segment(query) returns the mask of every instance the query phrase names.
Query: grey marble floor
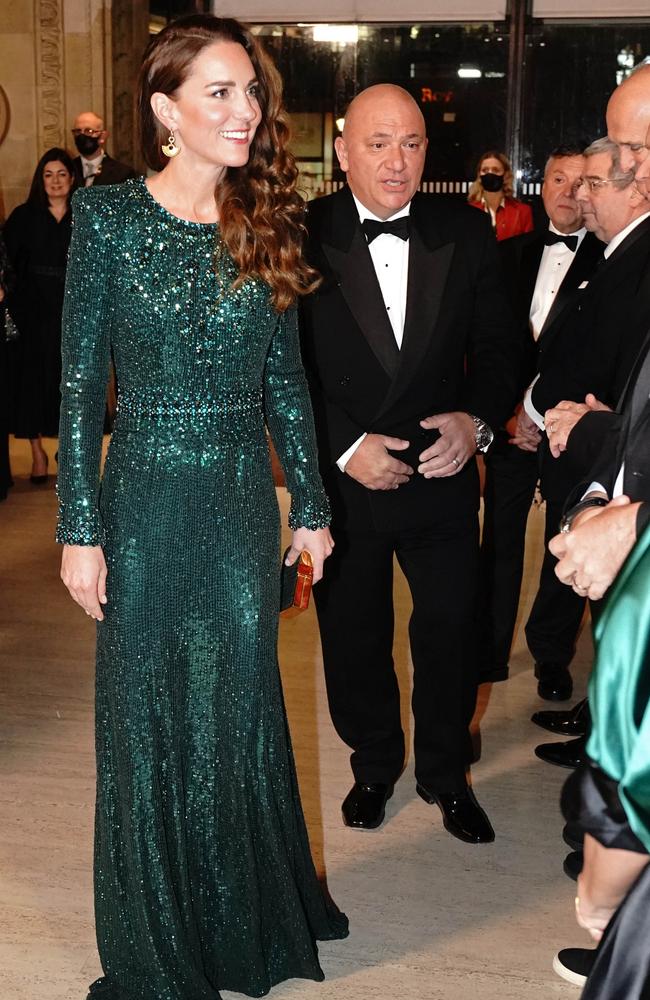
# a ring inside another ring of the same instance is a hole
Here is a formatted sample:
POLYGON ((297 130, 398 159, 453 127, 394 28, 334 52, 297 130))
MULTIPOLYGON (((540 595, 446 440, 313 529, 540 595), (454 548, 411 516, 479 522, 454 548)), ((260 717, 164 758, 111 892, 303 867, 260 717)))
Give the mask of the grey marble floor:
MULTIPOLYGON (((288 982, 272 991, 273 1000, 548 1000, 559 997, 577 998, 580 992, 557 978, 550 968, 553 955, 561 946, 589 944, 572 916, 574 887, 560 871, 563 855, 558 797, 566 773, 537 761, 532 751, 545 735, 528 721, 531 712, 540 707, 520 627, 517 634, 510 681, 481 690, 482 759, 473 770, 474 786, 498 833, 495 844, 475 847, 462 844, 443 831, 438 810, 423 803, 415 793, 411 760, 397 787, 382 829, 367 834, 342 827, 339 805, 350 784, 347 750, 337 739, 330 725, 323 684, 315 618, 312 609, 302 618, 282 623, 280 658, 306 816, 317 866, 326 874, 331 893, 351 919, 350 938, 321 946, 325 983, 288 982)), ((94 785, 92 720, 93 626, 67 597, 58 577, 59 550, 52 540, 55 514, 54 480, 39 489, 28 484, 28 452, 16 441, 12 446, 16 486, 0 509, 0 697, 0 1000, 85 1000, 87 984, 100 973, 94 942, 91 874, 94 785)), ((396 663, 404 693, 404 720, 408 728, 409 657, 406 636, 409 596, 398 574, 396 663)), ((521 612, 524 619, 534 592, 541 545, 542 512, 534 507, 529 520, 530 542, 521 612)), ((576 663, 577 694, 582 692, 590 663, 591 646, 587 627, 581 638, 576 663)))

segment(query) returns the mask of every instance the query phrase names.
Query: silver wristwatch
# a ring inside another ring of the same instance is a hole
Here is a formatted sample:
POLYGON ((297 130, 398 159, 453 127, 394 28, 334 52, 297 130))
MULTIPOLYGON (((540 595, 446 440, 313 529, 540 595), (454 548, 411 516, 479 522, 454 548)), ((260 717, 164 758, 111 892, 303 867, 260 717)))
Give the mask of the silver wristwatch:
POLYGON ((475 429, 476 450, 484 453, 492 442, 494 437, 493 432, 486 422, 471 414, 475 429))

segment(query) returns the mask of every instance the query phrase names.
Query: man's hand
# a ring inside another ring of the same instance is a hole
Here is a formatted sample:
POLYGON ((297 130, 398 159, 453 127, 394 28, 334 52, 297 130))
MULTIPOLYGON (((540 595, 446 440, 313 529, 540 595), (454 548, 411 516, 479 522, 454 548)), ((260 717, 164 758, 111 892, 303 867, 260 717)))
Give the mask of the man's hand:
POLYGON ((419 455, 420 463, 417 471, 426 478, 442 478, 455 475, 476 452, 476 430, 471 415, 463 412, 452 412, 430 416, 419 422, 424 429, 438 429, 441 436, 435 443, 419 455))
POLYGON ((636 522, 639 503, 632 504, 627 496, 618 496, 605 507, 587 510, 577 518, 570 531, 556 535, 549 543, 549 549, 559 560, 554 572, 560 580, 571 587, 579 595, 594 600, 600 599, 610 587, 636 540, 636 522))
POLYGON ((407 482, 413 473, 413 469, 390 454, 387 449, 398 451, 409 447, 408 441, 379 434, 368 433, 345 465, 345 473, 370 490, 384 490, 395 489, 407 482))
POLYGON ((520 403, 515 412, 514 421, 509 421, 507 427, 511 435, 509 439, 508 443, 525 451, 532 452, 536 452, 542 437, 542 433, 538 426, 529 416, 526 412, 522 402, 520 403))
POLYGON ((568 439, 575 425, 586 413, 596 411, 611 411, 610 407, 598 400, 593 394, 589 393, 585 398, 585 403, 580 403, 569 401, 562 401, 555 407, 546 411, 545 416, 545 424, 548 437, 550 450, 553 456, 558 458, 562 452, 566 450, 568 439))

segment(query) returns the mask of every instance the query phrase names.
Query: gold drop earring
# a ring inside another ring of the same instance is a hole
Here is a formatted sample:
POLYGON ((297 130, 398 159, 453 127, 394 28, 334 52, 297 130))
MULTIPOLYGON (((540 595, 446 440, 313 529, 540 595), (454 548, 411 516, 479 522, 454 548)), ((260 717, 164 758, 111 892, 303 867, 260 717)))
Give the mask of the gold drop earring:
POLYGON ((166 157, 171 159, 179 154, 181 150, 176 144, 176 141, 173 129, 170 132, 167 145, 163 144, 161 147, 162 152, 166 157))

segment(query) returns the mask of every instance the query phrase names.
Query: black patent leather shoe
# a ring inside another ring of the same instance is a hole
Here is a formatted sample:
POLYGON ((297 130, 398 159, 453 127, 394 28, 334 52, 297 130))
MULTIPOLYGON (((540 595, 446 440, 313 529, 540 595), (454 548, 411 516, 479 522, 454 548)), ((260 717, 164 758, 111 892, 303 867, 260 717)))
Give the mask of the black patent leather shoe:
POLYGON ((467 786, 459 792, 451 793, 440 792, 435 794, 417 783, 416 788, 417 792, 424 801, 430 804, 437 804, 442 814, 444 827, 450 834, 465 842, 474 844, 481 843, 489 843, 495 840, 495 833, 486 814, 477 801, 471 788, 467 786))
POLYGON ((573 683, 571 675, 566 667, 559 667, 549 664, 535 663, 534 673, 538 681, 537 691, 540 698, 551 701, 562 701, 569 700, 573 692, 573 683))
POLYGON ((574 881, 577 881, 578 877, 582 871, 584 858, 583 852, 581 851, 574 851, 566 855, 563 864, 563 869, 565 874, 574 881))
POLYGON ((531 717, 531 721, 545 730, 562 736, 571 737, 586 735, 589 719, 589 712, 587 698, 575 704, 574 709, 554 711, 550 710, 535 712, 531 717))
POLYGON ((559 766, 574 769, 582 765, 586 760, 586 737, 580 737, 566 742, 558 742, 539 745, 535 749, 536 756, 545 762, 559 766))
POLYGON ((346 797, 342 805, 342 813, 344 824, 350 828, 367 830, 378 828, 384 820, 386 803, 393 793, 393 785, 380 783, 364 783, 356 782, 346 797))

